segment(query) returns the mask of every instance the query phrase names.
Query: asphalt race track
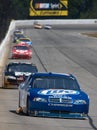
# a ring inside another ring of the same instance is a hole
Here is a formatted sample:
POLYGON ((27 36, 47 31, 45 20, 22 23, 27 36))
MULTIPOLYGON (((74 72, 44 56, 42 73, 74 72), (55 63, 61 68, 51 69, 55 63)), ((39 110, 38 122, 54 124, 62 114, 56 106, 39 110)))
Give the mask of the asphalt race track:
MULTIPOLYGON (((32 27, 27 28, 22 28, 24 32, 24 34, 31 38, 33 43, 33 53, 32 62, 36 64, 39 70, 40 71, 44 71, 51 72, 49 71, 64 73, 70 73, 74 74, 77 78, 82 89, 86 92, 87 92, 90 98, 90 109, 88 119, 84 120, 70 119, 48 118, 34 117, 29 117, 25 115, 20 115, 16 114, 16 110, 18 106, 18 90, 16 89, 0 89, 0 130, 97 130, 97 38, 88 37, 81 34, 83 32, 93 32, 97 31, 97 26, 96 24, 94 25, 56 25, 51 27, 53 28, 49 30, 47 29, 35 29, 32 27)), ((10 59, 10 53, 8 57, 8 63, 10 59)))

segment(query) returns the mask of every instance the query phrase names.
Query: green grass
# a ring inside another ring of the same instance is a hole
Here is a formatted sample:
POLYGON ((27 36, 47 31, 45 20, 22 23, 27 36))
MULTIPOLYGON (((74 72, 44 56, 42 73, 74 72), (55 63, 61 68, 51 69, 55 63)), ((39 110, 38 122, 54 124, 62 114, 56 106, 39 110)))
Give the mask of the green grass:
POLYGON ((86 35, 90 37, 93 37, 97 38, 97 32, 92 32, 94 33, 83 33, 81 34, 86 35))

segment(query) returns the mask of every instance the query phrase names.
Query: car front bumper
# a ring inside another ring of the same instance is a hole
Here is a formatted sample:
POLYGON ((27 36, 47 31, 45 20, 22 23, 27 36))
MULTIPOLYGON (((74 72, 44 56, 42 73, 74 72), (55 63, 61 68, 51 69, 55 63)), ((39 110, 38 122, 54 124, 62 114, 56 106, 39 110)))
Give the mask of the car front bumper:
POLYGON ((16 54, 12 55, 12 58, 15 59, 29 59, 33 56, 29 55, 21 55, 23 54, 19 55, 16 54))
POLYGON ((53 104, 47 103, 35 102, 31 101, 30 104, 30 110, 33 111, 37 111, 38 115, 37 113, 38 116, 43 116, 41 115, 46 116, 56 117, 60 117, 71 118, 69 117, 74 118, 82 118, 85 114, 85 118, 88 113, 88 105, 81 105, 67 104, 53 104))

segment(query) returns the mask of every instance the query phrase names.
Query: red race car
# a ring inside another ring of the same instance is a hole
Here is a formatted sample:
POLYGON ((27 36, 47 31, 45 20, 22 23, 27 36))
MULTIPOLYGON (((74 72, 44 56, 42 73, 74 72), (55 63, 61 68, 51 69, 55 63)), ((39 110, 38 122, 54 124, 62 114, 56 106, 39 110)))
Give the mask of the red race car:
POLYGON ((21 45, 18 44, 16 45, 14 45, 12 49, 12 59, 28 59, 32 58, 32 50, 30 49, 31 48, 26 45, 23 45, 19 44, 21 45))

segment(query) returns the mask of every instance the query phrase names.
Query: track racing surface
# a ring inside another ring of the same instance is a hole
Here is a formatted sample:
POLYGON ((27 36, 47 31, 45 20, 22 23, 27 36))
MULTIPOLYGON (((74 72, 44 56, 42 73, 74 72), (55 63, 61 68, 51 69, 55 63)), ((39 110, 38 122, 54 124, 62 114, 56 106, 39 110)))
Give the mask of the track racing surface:
MULTIPOLYGON (((25 28, 23 27, 24 34, 31 38, 33 45, 32 49, 33 51, 33 55, 31 61, 37 65, 39 71, 54 72, 70 73, 74 74, 77 78, 82 89, 89 95, 90 99, 90 109, 88 117, 89 118, 85 120, 69 119, 49 118, 33 117, 29 117, 25 115, 20 115, 16 114, 16 110, 18 106, 18 90, 16 89, 0 89, 0 130, 32 130, 97 130, 97 39, 92 37, 84 36, 80 33, 93 32, 97 31, 97 25, 53 25, 51 29, 35 29, 32 27, 25 28)), ((8 63, 11 59, 10 58, 11 54, 9 54, 8 59, 8 63)), ((28 60, 24 61, 28 63, 28 60)))

